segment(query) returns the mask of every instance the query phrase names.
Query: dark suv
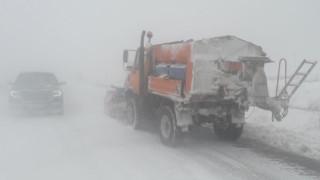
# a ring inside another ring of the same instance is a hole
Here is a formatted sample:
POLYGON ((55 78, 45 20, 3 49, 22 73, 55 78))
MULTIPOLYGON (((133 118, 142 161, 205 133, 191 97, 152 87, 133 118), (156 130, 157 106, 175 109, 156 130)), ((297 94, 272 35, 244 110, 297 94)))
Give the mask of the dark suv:
POLYGON ((20 73, 14 83, 12 83, 12 88, 10 92, 9 99, 10 104, 11 108, 15 113, 32 112, 45 112, 59 114, 63 114, 64 111, 63 106, 63 92, 60 86, 65 83, 59 83, 55 75, 51 73, 45 72, 27 72, 25 73, 20 73))

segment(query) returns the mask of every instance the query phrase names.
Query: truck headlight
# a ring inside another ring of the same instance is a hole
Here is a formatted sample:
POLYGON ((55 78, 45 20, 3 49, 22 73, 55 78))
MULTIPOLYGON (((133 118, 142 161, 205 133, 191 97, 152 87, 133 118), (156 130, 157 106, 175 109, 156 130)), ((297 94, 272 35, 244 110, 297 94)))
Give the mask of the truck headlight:
POLYGON ((17 91, 11 91, 10 93, 11 97, 15 97, 15 98, 19 97, 20 93, 17 91))
POLYGON ((62 95, 62 91, 60 90, 55 90, 57 91, 53 91, 53 96, 56 97, 60 97, 62 95))

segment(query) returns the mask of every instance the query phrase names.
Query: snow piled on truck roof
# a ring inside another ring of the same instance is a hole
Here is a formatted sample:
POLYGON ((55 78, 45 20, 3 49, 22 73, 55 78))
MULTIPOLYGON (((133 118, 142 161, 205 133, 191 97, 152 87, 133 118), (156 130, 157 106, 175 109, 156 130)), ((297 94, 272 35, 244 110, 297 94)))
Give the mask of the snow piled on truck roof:
POLYGON ((232 61, 237 62, 239 57, 245 56, 254 57, 265 57, 266 53, 262 49, 261 47, 256 45, 252 43, 241 39, 234 36, 220 36, 222 37, 217 37, 200 40, 193 42, 193 54, 192 61, 199 59, 206 60, 221 60, 232 61))

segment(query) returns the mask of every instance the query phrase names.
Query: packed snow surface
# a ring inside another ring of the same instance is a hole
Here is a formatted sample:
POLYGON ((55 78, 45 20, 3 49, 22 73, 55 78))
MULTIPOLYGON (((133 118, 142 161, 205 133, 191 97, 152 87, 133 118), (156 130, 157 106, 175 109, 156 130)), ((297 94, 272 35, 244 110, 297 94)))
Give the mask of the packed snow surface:
MULTIPOLYGON (((122 121, 108 117, 103 113, 103 101, 105 93, 105 88, 96 86, 90 83, 69 81, 65 87, 65 114, 61 116, 34 115, 22 117, 10 115, 6 99, 9 89, 5 86, 1 86, 0 93, 0 179, 13 180, 74 179, 78 180, 85 179, 140 179, 160 179, 204 179, 317 179, 320 178, 306 173, 304 169, 296 166, 291 166, 277 159, 273 159, 257 153, 246 147, 240 147, 239 143, 233 143, 220 141, 211 133, 200 131, 192 133, 180 147, 170 148, 162 145, 157 132, 153 127, 138 131, 133 130, 122 121)), ((301 112, 293 110, 293 114, 288 117, 283 123, 271 123, 266 115, 261 112, 255 113, 256 118, 251 117, 244 133, 244 138, 249 137, 273 143, 269 137, 278 139, 275 143, 281 142, 286 139, 288 144, 297 141, 292 137, 299 137, 300 131, 291 130, 298 126, 293 124, 297 122, 294 113, 301 112)), ((299 127, 305 127, 314 120, 313 116, 302 114, 298 116, 304 119, 305 124, 299 127)), ((314 134, 305 131, 311 141, 315 139, 314 134)), ((307 146, 310 151, 316 153, 313 146, 307 146)), ((320 131, 316 127, 312 127, 315 132, 320 131)), ((303 141, 308 145, 314 142, 303 141)), ((300 136, 304 140, 304 136, 300 136)))

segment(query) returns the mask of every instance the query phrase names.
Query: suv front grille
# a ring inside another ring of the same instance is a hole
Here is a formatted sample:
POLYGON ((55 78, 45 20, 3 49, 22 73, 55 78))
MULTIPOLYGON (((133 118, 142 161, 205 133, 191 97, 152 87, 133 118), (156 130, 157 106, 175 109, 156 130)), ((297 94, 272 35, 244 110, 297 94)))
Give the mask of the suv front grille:
POLYGON ((27 91, 23 91, 21 92, 21 96, 22 100, 27 101, 41 102, 50 101, 52 98, 52 91, 46 90, 29 90, 27 91))

